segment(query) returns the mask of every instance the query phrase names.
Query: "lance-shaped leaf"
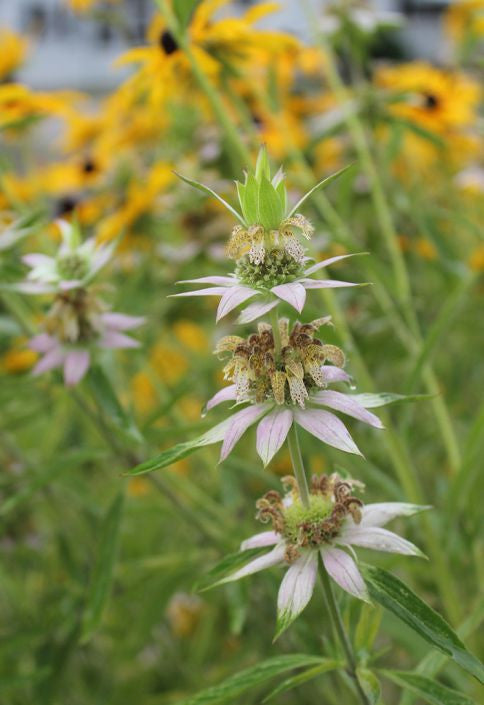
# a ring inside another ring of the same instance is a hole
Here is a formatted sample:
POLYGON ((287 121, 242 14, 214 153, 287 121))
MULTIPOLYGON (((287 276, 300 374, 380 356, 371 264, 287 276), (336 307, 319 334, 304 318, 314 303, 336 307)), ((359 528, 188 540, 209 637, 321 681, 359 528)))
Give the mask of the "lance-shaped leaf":
POLYGON ((259 222, 267 229, 277 229, 281 222, 284 214, 280 198, 276 190, 267 178, 262 177, 259 184, 258 199, 259 222))
POLYGON ((83 619, 81 642, 84 643, 89 640, 101 621, 102 613, 108 597, 112 583, 114 570, 118 552, 120 531, 124 501, 124 493, 120 492, 113 501, 102 524, 99 536, 99 555, 94 569, 83 619))
POLYGON ((227 555, 207 572, 202 575, 195 583, 194 589, 200 592, 208 590, 223 583, 226 577, 234 573, 267 551, 267 547, 262 546, 254 548, 248 548, 242 552, 238 551, 235 553, 227 555))
POLYGON ((402 671, 384 670, 382 674, 401 687, 411 692, 418 697, 433 705, 475 705, 475 702, 465 695, 459 692, 442 685, 430 678, 416 673, 402 671))
POLYGON ((299 210, 306 200, 312 196, 315 192, 321 188, 326 187, 333 181, 354 165, 352 163, 338 171, 322 180, 303 196, 295 205, 290 211, 287 216, 288 218, 295 214, 299 210))
POLYGON ((364 393, 349 396, 365 408, 376 408, 378 407, 404 403, 414 402, 431 399, 433 395, 425 394, 401 395, 402 394, 384 393, 364 393))
POLYGON ((362 667, 358 667, 356 673, 358 681, 368 700, 371 705, 379 705, 381 689, 378 679, 373 672, 368 669, 362 667))
POLYGON ((312 667, 294 676, 292 676, 286 679, 267 695, 262 702, 267 703, 275 697, 296 687, 310 681, 319 676, 330 671, 345 667, 345 663, 334 659, 323 658, 321 664, 312 667))
POLYGON ((221 705, 227 703, 232 705, 237 697, 250 690, 259 686, 281 674, 294 669, 320 664, 324 660, 317 656, 302 654, 289 654, 268 659, 227 678, 219 684, 206 689, 193 696, 178 702, 174 705, 221 705))
POLYGON ((210 195, 214 197, 241 222, 241 224, 245 226, 246 222, 240 213, 235 209, 218 194, 212 189, 205 185, 201 183, 184 176, 175 171, 173 172, 182 180, 188 184, 202 192, 210 195))
POLYGON ((363 573, 372 599, 377 602, 397 616, 424 639, 442 652, 453 658, 461 667, 476 677, 479 681, 484 682, 484 668, 478 659, 468 651, 457 635, 447 622, 397 577, 382 569, 373 566, 365 565, 363 569, 363 573))

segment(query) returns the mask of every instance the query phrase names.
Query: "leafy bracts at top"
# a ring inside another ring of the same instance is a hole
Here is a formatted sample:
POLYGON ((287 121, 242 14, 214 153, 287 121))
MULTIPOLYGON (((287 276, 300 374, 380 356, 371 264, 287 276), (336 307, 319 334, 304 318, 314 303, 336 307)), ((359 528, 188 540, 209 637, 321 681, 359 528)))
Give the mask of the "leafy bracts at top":
POLYGON ((309 221, 297 211, 314 192, 330 183, 349 167, 341 170, 321 181, 300 199, 292 208, 288 209, 287 189, 284 180, 284 174, 281 168, 272 176, 266 151, 263 146, 259 152, 255 170, 246 172, 244 182, 236 182, 240 210, 236 210, 214 191, 207 186, 177 174, 186 182, 198 189, 213 196, 236 217, 240 224, 234 227, 227 249, 228 256, 236 260, 247 254, 251 263, 260 264, 264 261, 267 251, 282 250, 295 260, 301 262, 304 258, 304 251, 297 238, 297 233, 309 240, 314 230, 309 221))

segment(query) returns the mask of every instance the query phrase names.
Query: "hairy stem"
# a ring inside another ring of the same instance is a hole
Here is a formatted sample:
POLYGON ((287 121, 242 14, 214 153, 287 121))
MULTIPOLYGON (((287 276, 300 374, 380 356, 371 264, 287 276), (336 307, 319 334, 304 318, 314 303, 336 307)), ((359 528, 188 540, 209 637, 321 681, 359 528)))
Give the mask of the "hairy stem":
POLYGON ((359 697, 363 705, 370 705, 370 701, 362 688, 357 675, 357 661, 351 643, 344 626, 340 611, 334 596, 330 578, 320 557, 319 559, 319 573, 323 589, 333 625, 335 633, 342 646, 347 661, 348 673, 353 680, 359 697))
POLYGON ((302 503, 305 507, 309 507, 309 489, 304 465, 301 453, 296 423, 294 421, 288 435, 288 444, 295 477, 297 482, 302 503))

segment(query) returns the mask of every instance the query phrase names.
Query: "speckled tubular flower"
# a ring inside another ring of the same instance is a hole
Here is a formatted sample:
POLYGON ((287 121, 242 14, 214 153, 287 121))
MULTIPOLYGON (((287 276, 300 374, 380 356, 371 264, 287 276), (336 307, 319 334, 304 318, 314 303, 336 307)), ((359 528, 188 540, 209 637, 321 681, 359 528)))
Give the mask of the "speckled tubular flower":
POLYGON ((230 276, 203 277, 178 283, 211 284, 211 288, 181 293, 174 296, 198 296, 217 295, 222 296, 217 314, 217 321, 247 300, 259 297, 242 314, 239 321, 245 323, 252 321, 274 308, 281 300, 290 303, 299 313, 303 309, 307 289, 356 286, 352 283, 333 280, 322 280, 309 278, 318 271, 350 255, 334 257, 310 266, 300 239, 309 240, 314 231, 313 225, 298 210, 313 192, 327 184, 339 175, 341 171, 322 181, 301 198, 293 208, 288 209, 286 188, 282 168, 272 177, 266 152, 263 147, 259 153, 255 171, 246 173, 245 183, 236 182, 240 211, 235 209, 216 193, 206 186, 182 176, 183 180, 195 187, 214 196, 240 221, 234 228, 226 249, 229 258, 236 260, 236 271, 230 276))
POLYGON ((272 522, 272 530, 256 534, 242 543, 241 550, 273 546, 271 551, 250 561, 242 568, 220 581, 222 583, 233 581, 272 566, 285 564, 289 567, 279 588, 276 638, 291 624, 307 605, 313 593, 320 557, 328 574, 340 587, 351 595, 365 601, 369 600, 366 585, 355 561, 354 546, 413 556, 423 556, 422 552, 412 543, 383 527, 395 517, 410 516, 429 507, 397 502, 365 504, 353 494, 353 487, 362 486, 334 475, 312 476, 308 507, 301 501, 297 484, 293 477, 284 478, 288 491, 284 497, 272 489, 257 502, 258 518, 264 523, 272 522))
POLYGON ((144 322, 143 318, 108 311, 104 303, 84 289, 77 289, 73 292, 69 292, 58 296, 45 320, 44 331, 30 340, 30 348, 43 355, 33 370, 35 376, 59 367, 63 367, 64 381, 67 386, 73 386, 80 382, 86 373, 94 355, 98 349, 115 348, 132 348, 140 346, 137 341, 123 332, 140 326, 144 322))
POLYGON ((352 255, 339 255, 309 266, 304 262, 296 261, 282 249, 272 249, 262 263, 252 263, 249 255, 245 255, 237 262, 235 274, 227 276, 211 276, 182 281, 177 283, 212 284, 212 287, 173 295, 177 297, 202 296, 216 295, 221 297, 217 312, 217 322, 241 304, 255 297, 259 299, 243 310, 238 319, 238 323, 249 323, 266 314, 283 301, 288 303, 301 314, 305 303, 307 290, 358 286, 358 284, 339 280, 310 278, 312 274, 352 255))
POLYGON ((250 405, 232 415, 225 423, 220 461, 225 459, 248 428, 257 422, 257 451, 264 464, 268 464, 278 450, 282 447, 293 424, 297 424, 322 441, 341 450, 356 454, 360 452, 342 421, 333 413, 321 407, 339 411, 379 429, 383 427, 379 419, 360 404, 356 397, 326 388, 331 383, 349 381, 349 376, 342 368, 345 359, 342 351, 334 345, 324 344, 314 336, 322 325, 329 322, 329 318, 322 318, 307 324, 296 323, 290 332, 288 319, 280 319, 276 341, 270 324, 259 323, 258 332, 245 339, 238 336, 228 336, 220 339, 215 351, 217 355, 229 357, 224 369, 225 378, 234 384, 219 391, 207 404, 207 411, 228 399, 241 403, 249 401, 250 405))
POLYGON ((57 222, 61 230, 62 242, 56 257, 52 257, 39 253, 26 254, 23 258, 23 262, 31 268, 26 281, 19 283, 15 288, 24 293, 31 294, 54 293, 76 289, 86 286, 111 257, 113 250, 113 246, 98 246, 92 238, 82 242, 79 228, 74 224, 59 219, 57 222))

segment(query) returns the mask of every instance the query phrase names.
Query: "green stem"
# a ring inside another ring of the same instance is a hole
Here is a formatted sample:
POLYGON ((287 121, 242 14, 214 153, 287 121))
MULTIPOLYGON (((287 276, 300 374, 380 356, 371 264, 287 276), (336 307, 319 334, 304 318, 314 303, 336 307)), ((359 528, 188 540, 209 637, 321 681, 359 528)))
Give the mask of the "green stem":
POLYGON ((326 600, 331 617, 332 622, 335 633, 341 644, 346 657, 349 675, 353 680, 359 697, 364 705, 370 705, 370 701, 362 688, 357 675, 357 661, 351 643, 344 626, 340 611, 334 596, 330 578, 320 557, 319 560, 319 573, 326 600))
POLYGON ((270 311, 270 318, 273 335, 276 355, 277 359, 280 355, 281 351, 281 339, 279 325, 279 321, 277 311, 277 306, 270 311))
POLYGON ((294 421, 288 435, 288 444, 292 463, 295 477, 297 482, 302 503, 307 509, 310 505, 309 496, 309 489, 304 465, 301 453, 296 423, 294 421))

